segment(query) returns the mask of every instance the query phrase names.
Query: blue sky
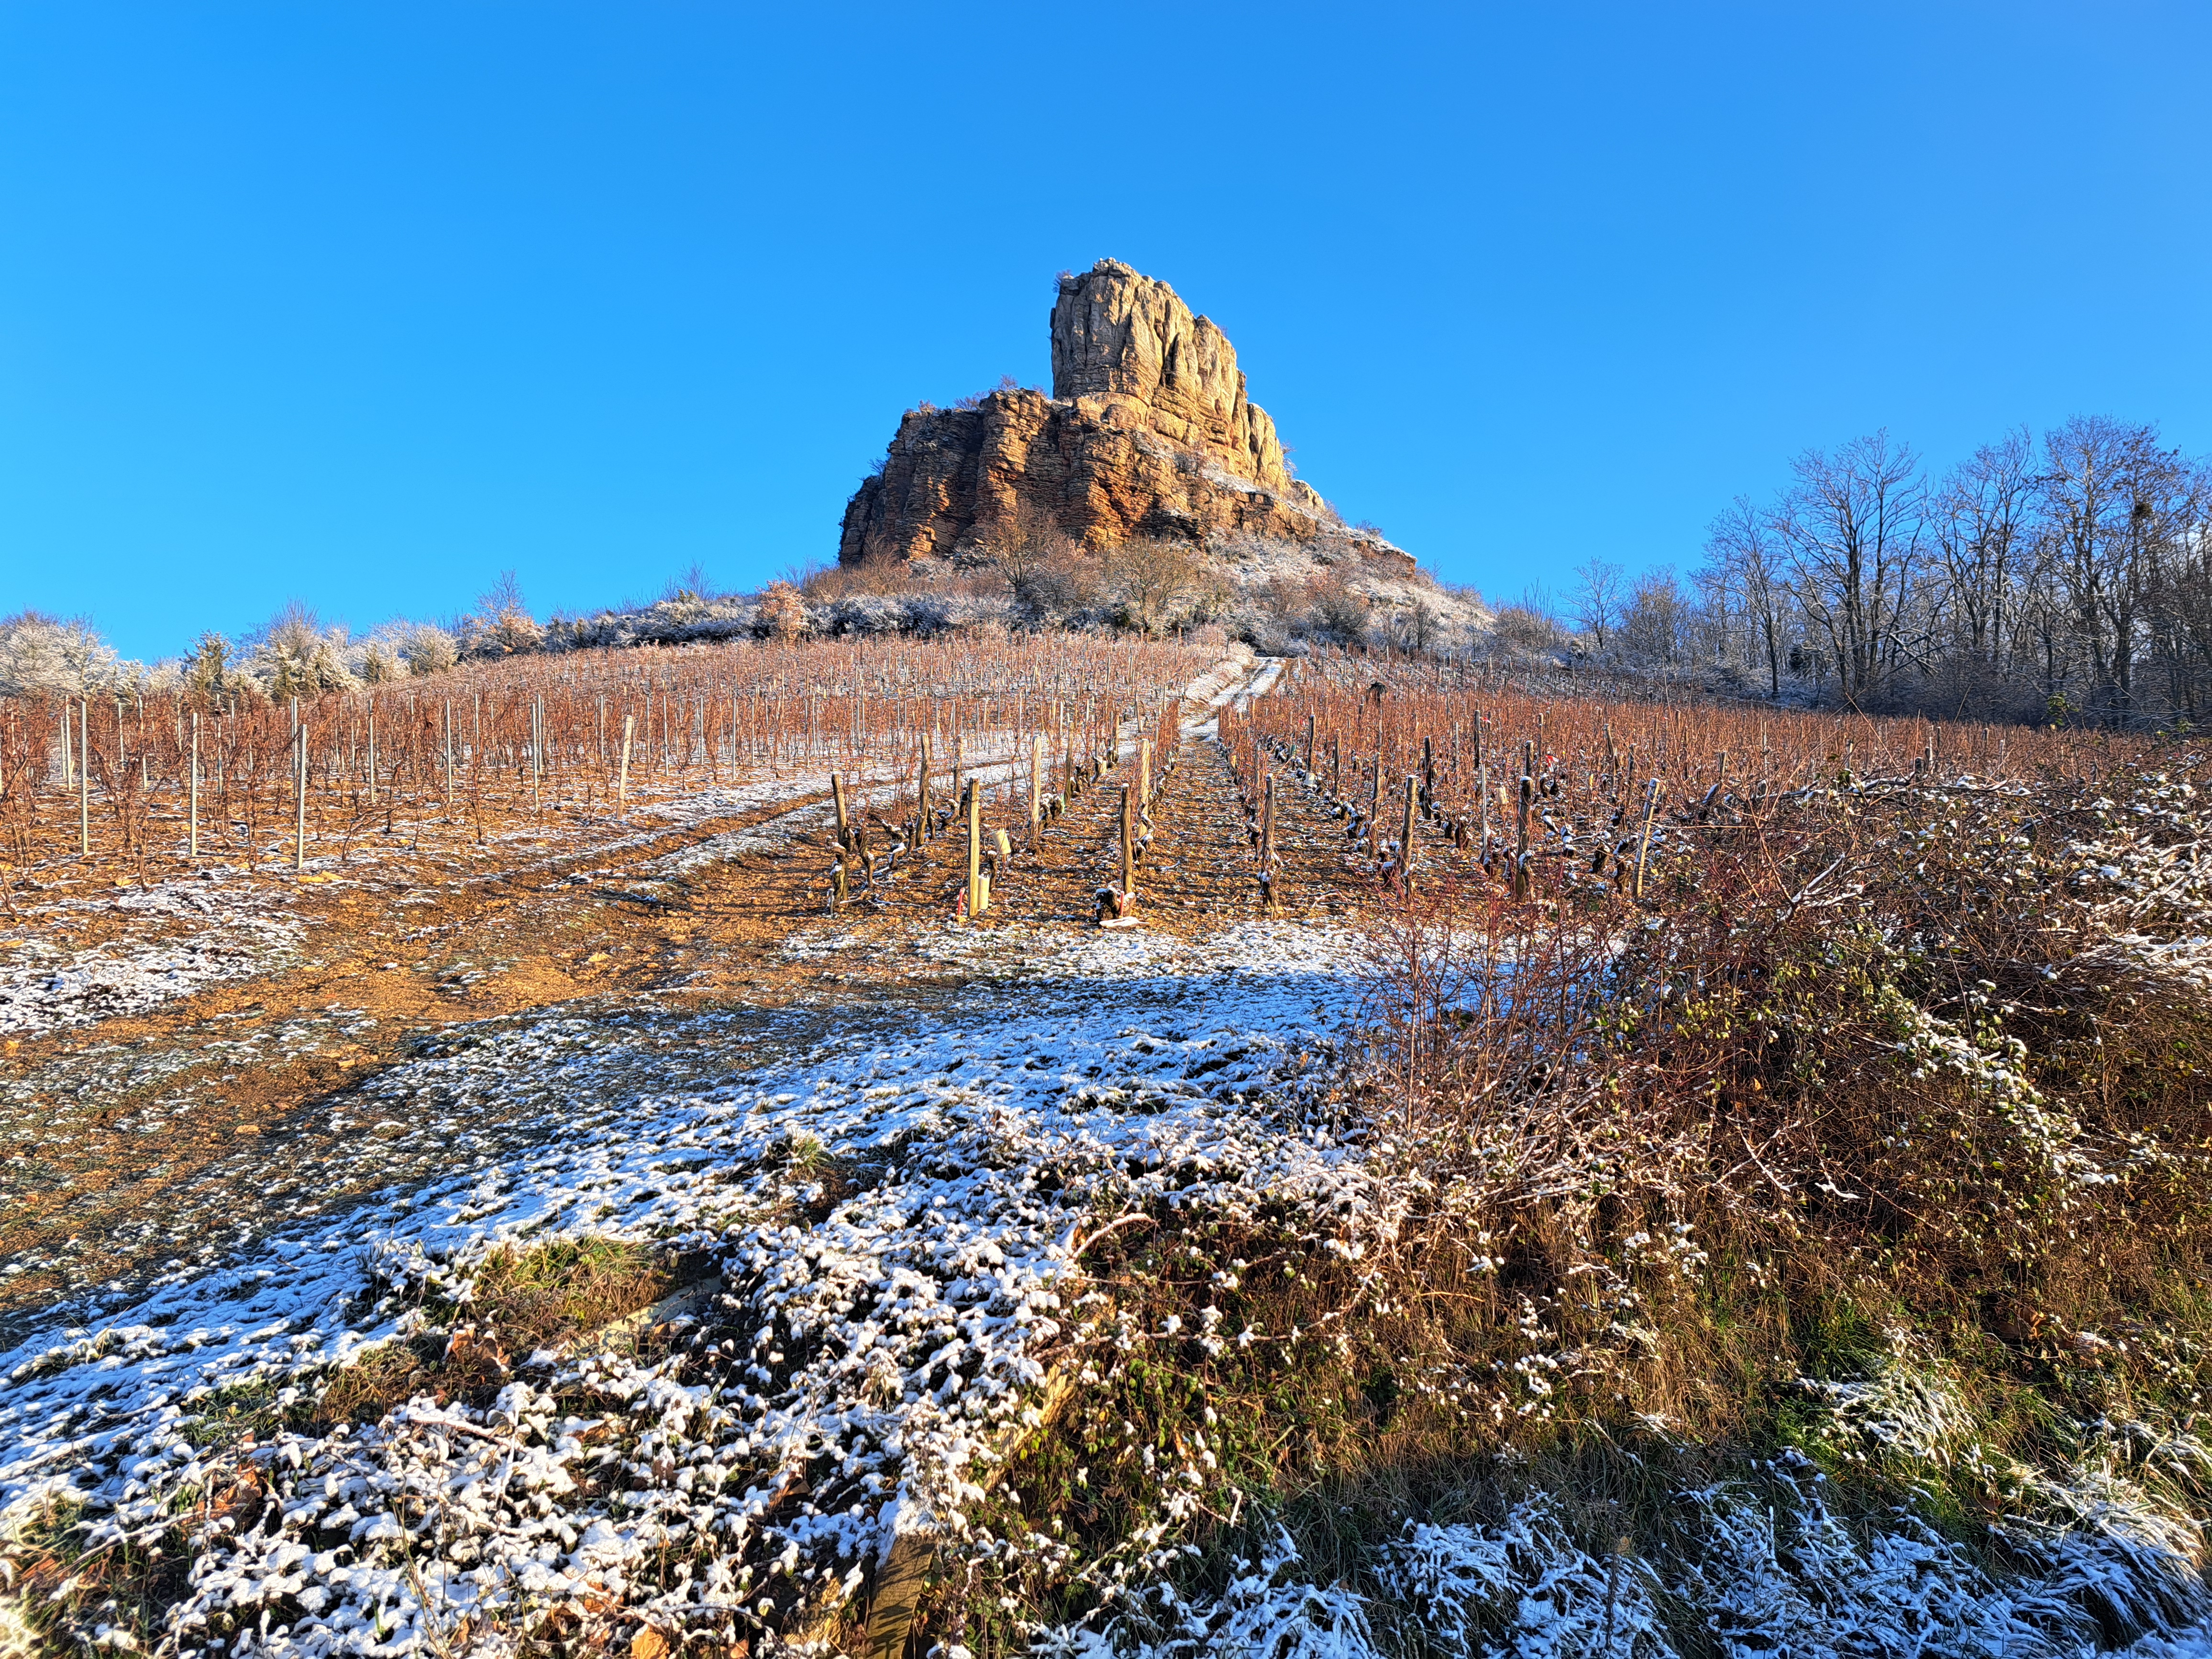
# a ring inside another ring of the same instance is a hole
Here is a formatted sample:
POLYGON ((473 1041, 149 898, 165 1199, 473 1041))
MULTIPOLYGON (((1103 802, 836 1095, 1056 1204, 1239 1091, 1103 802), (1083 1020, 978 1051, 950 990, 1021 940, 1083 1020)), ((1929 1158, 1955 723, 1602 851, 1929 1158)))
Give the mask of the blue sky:
POLYGON ((1508 598, 1597 556, 1635 567, 1695 562, 1705 524, 1735 494, 1774 489, 1796 452, 1885 425, 1942 464, 2009 426, 2094 411, 2153 421, 2192 453, 2212 449, 2212 9, 2199 5, 963 6, 109 3, 8 0, 0 25, 0 606, 88 615, 131 654, 173 654, 203 628, 247 629, 292 598, 353 624, 458 611, 510 567, 538 611, 648 595, 695 562, 732 586, 832 557, 842 502, 909 404, 1048 374, 1046 327, 1054 273, 1111 254, 1166 280, 1225 329, 1304 475, 1352 518, 1372 520, 1443 576, 1508 598))

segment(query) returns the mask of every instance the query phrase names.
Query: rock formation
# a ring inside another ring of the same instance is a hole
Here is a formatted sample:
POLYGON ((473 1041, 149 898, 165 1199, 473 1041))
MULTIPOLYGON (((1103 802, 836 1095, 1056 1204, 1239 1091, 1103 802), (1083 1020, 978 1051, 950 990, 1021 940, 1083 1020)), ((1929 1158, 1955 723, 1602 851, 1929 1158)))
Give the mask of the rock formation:
POLYGON ((1051 320, 1052 394, 1009 386, 945 410, 927 405, 906 412, 880 469, 855 491, 844 514, 839 561, 963 559, 987 553, 994 539, 1042 516, 1082 544, 1103 550, 1139 534, 1178 538, 1214 549, 1228 544, 1309 544, 1324 564, 1342 554, 1411 574, 1413 561, 1374 532, 1346 527, 1312 488, 1290 476, 1272 419, 1249 399, 1233 347, 1216 325, 1192 313, 1170 288, 1114 260, 1102 260, 1085 274, 1062 276, 1051 320))

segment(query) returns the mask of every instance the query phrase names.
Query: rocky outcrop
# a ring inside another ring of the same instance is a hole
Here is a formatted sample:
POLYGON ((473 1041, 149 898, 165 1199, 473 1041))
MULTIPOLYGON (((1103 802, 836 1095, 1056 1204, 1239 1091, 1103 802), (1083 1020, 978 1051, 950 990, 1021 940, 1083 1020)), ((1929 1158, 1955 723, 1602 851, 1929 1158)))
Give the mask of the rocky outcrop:
POLYGON ((1051 319, 1054 397, 1113 422, 1158 434, 1173 444, 1202 453, 1233 475, 1270 489, 1317 502, 1311 490, 1292 485, 1271 417, 1247 398, 1246 382, 1230 341, 1210 319, 1193 313, 1167 284, 1144 276, 1116 261, 1103 260, 1081 276, 1063 280, 1051 319))
POLYGON ((962 559, 981 553, 1018 524, 1046 519, 1083 545, 1105 550, 1138 535, 1166 536, 1208 545, 1224 540, 1330 544, 1346 554, 1412 571, 1412 558, 1373 532, 1346 527, 1312 488, 1289 476, 1272 419, 1249 399, 1231 343, 1208 319, 1194 315, 1170 288, 1114 260, 1103 260, 1085 274, 1063 276, 1050 321, 1054 394, 1009 387, 950 410, 923 405, 905 414, 879 470, 860 486, 845 509, 839 561, 962 559))

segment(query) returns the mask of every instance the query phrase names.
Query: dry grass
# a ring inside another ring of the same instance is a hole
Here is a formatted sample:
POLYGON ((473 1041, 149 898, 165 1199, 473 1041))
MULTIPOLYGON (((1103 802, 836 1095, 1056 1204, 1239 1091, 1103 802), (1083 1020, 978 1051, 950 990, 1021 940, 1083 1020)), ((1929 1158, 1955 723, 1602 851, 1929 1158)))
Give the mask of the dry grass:
MULTIPOLYGON (((1952 758, 2024 775, 2017 786, 1965 788, 1915 775, 1929 733, 1813 721, 1712 796, 1718 757, 1692 753, 1697 731, 1741 738, 1743 716, 1711 711, 1546 704, 1542 799, 1562 818, 1637 773, 1603 746, 1636 747, 1686 799, 1641 902, 1544 842, 1523 901, 1502 860, 1492 877, 1377 886, 1368 921, 1374 1048, 1354 1112, 1401 1202, 1388 1228, 1358 1231, 1290 1210, 1256 1230, 1164 1208, 1101 1246, 1089 1263, 1113 1311, 1061 1364, 1085 1382, 1018 1453, 984 1522, 1006 1544, 945 1565, 932 1637, 995 1649, 1024 1619, 1071 1620, 1160 1571, 1202 1593, 1253 1547, 1255 1520, 1287 1520, 1315 1582, 1355 1581, 1375 1545, 1412 1519, 1498 1518, 1518 1496, 1549 1492, 1585 1549, 1665 1554, 1676 1493, 1724 1473, 1757 1485, 1759 1459, 1789 1448, 1811 1459, 1863 1517, 1910 1504, 1971 1549, 1996 1549, 1988 1524, 2018 1501, 2016 1471, 2068 1468, 2086 1425, 2187 1425, 2203 1410, 2212 1362, 2212 1006, 2195 987, 2113 954, 2077 848, 2128 830, 2177 769, 2212 780, 2202 757, 2064 738, 1950 733, 1952 758), (1816 1385, 1876 1376, 1906 1359, 1954 1392, 1972 1450, 1937 1469, 1838 1429, 1816 1385), (1204 1547, 1196 1558, 1160 1553, 1156 1528, 1182 1497, 1198 1504, 1170 1534, 1204 1547), (1900 785, 1835 793, 1811 783, 1893 766, 1900 785)), ((1419 765, 1420 724, 1389 724, 1401 685, 1261 702, 1245 729, 1289 759, 1310 708, 1419 765)), ((2203 835, 2179 817, 2154 835, 2203 835)))

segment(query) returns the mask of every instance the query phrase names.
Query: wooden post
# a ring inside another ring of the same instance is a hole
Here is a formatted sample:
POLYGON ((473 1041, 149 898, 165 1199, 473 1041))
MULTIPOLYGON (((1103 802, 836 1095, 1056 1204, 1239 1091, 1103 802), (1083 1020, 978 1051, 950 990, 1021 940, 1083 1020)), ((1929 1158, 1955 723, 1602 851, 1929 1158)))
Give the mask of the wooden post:
POLYGON ((832 782, 836 827, 836 842, 841 852, 850 845, 850 834, 845 793, 842 777, 833 774, 832 782))
POLYGON ((1432 739, 1425 736, 1422 742, 1421 787, 1421 800, 1425 810, 1432 804, 1434 794, 1434 762, 1432 739))
POLYGON ((1136 891, 1134 847, 1135 813, 1134 794, 1130 787, 1124 784, 1121 793, 1121 892, 1133 901, 1136 891))
POLYGON ((368 804, 373 807, 375 799, 376 786, 376 751, 374 715, 375 712, 374 703, 372 698, 368 716, 367 770, 367 797, 368 804))
POLYGON ((1371 765, 1370 800, 1368 812, 1368 855, 1374 858, 1379 852, 1380 775, 1382 764, 1381 748, 1378 726, 1377 746, 1371 765))
POLYGON ((1310 778, 1314 769, 1316 735, 1316 717, 1310 711, 1307 717, 1304 750, 1305 770, 1310 778))
POLYGON ((1478 716, 1475 740, 1480 807, 1480 860, 1486 867, 1489 860, 1492 799, 1487 781, 1487 758, 1480 739, 1480 723, 1478 716))
POLYGON ((531 706, 531 731, 530 735, 531 775, 533 811, 542 810, 540 793, 541 762, 544 728, 542 699, 533 697, 531 706))
POLYGON ((191 749, 189 768, 188 857, 196 861, 198 856, 198 815, 200 775, 198 755, 200 716, 197 710, 191 715, 191 749))
POLYGON ((1277 903, 1274 889, 1276 779, 1272 772, 1266 775, 1263 784, 1260 860, 1260 876, 1263 910, 1273 910, 1277 903))
POLYGON ((80 799, 80 857, 89 857, 88 815, 89 742, 88 734, 88 700, 81 696, 78 714, 79 758, 78 776, 80 799))
POLYGON ((1643 896, 1648 854, 1654 817, 1660 791, 1660 781, 1655 776, 1650 781, 1633 879, 1632 896, 1640 901, 1643 896))
POLYGON ((966 793, 968 913, 970 918, 981 914, 988 903, 984 890, 981 866, 981 793, 977 780, 971 778, 968 782, 966 793))
POLYGON ((1148 737, 1140 739, 1139 748, 1139 805, 1149 807, 1152 796, 1152 739, 1148 737))
POLYGON ((1406 781, 1406 798, 1401 858, 1402 878, 1407 891, 1412 891, 1414 858, 1414 844, 1419 794, 1419 781, 1415 775, 1408 774, 1406 781))
POLYGON ((617 816, 626 813, 627 775, 631 753, 636 719, 635 714, 625 713, 623 719, 618 766, 617 791, 617 816))
POLYGON ((917 849, 928 836, 929 823, 931 755, 930 734, 922 732, 920 735, 917 781, 916 828, 914 840, 917 849))
POLYGON ((303 872, 307 774, 307 728, 303 723, 295 726, 294 733, 295 799, 295 873, 303 872))
POLYGON ((1030 763, 1030 847, 1035 851, 1041 840, 1042 793, 1044 773, 1044 737, 1042 732, 1033 734, 1030 763))
POLYGON ((1534 777, 1525 769, 1519 781, 1516 856, 1512 877, 1512 893, 1516 900, 1524 900, 1529 896, 1533 880, 1528 862, 1528 843, 1534 793, 1534 777))

